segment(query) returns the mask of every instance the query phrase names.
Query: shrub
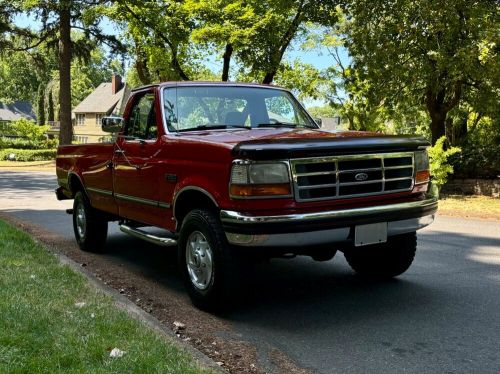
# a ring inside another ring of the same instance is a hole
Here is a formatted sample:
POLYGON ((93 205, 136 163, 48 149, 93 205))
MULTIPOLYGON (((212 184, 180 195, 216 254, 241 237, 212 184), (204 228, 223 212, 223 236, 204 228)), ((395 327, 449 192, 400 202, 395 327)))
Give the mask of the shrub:
POLYGON ((40 142, 34 142, 25 138, 20 138, 0 137, 0 149, 4 149, 8 148, 15 149, 50 149, 57 148, 58 144, 58 139, 46 139, 40 142))
POLYGON ((12 148, 17 149, 34 149, 34 146, 31 141, 30 141, 26 139, 20 138, 0 137, 0 149, 12 148))
POLYGON ((439 189, 446 183, 448 175, 453 173, 453 166, 448 162, 448 158, 452 155, 462 151, 457 147, 451 147, 445 150, 444 147, 444 143, 447 137, 443 136, 437 141, 435 145, 429 148, 430 169, 430 173, 432 177, 434 183, 437 187, 439 189))
POLYGON ((0 150, 0 160, 10 160, 9 155, 14 154, 14 161, 44 161, 51 160, 55 159, 57 150, 55 149, 31 150, 32 149, 27 150, 23 149, 14 149, 4 149, 0 150))
POLYGON ((500 121, 485 117, 480 121, 476 127, 470 129, 465 140, 461 146, 462 152, 450 158, 450 162, 454 167, 456 177, 463 178, 497 178, 500 174, 500 121))
POLYGON ((20 119, 20 120, 12 122, 9 127, 10 134, 16 137, 10 137, 4 136, 0 137, 0 149, 4 148, 25 149, 48 149, 57 148, 58 144, 58 139, 49 139, 46 134, 50 127, 48 126, 38 126, 35 122, 24 119, 20 119))
POLYGON ((35 143, 42 142, 46 141, 47 137, 46 135, 48 130, 50 129, 50 126, 44 125, 46 126, 41 126, 37 125, 34 121, 32 121, 25 119, 20 119, 13 122, 12 126, 14 131, 16 135, 22 138, 25 138, 35 143))

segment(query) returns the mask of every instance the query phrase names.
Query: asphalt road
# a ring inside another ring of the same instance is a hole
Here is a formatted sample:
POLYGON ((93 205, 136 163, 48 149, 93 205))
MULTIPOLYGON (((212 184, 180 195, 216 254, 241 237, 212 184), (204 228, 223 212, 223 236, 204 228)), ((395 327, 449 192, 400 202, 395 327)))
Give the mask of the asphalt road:
MULTIPOLYGON (((285 371, 284 366, 277 367, 272 361, 273 353, 281 352, 297 367, 320 373, 500 373, 500 221, 466 220, 439 216, 433 225, 419 232, 417 257, 411 269, 395 280, 381 283, 365 282, 354 275, 340 253, 332 261, 319 263, 303 257, 290 260, 274 260, 249 269, 245 288, 245 303, 222 318, 232 329, 214 332, 221 337, 228 334, 254 346, 257 351, 258 365, 268 371, 285 371)), ((69 239, 73 236, 70 217, 63 212, 72 205, 70 201, 60 202, 54 198, 55 179, 52 174, 4 172, 0 170, 0 211, 42 227, 49 231, 69 239)), ((111 255, 101 255, 103 260, 113 256, 132 274, 135 270, 185 298, 174 265, 164 266, 166 261, 175 262, 175 252, 166 253, 148 245, 139 251, 137 241, 122 234, 113 226, 110 236, 111 255)), ((197 318, 210 318, 201 312, 197 318)))

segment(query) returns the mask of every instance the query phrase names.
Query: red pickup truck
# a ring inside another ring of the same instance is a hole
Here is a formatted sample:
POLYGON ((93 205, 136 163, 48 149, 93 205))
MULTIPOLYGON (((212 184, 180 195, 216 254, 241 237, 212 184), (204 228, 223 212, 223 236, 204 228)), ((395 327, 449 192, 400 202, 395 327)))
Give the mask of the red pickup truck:
POLYGON ((250 254, 266 257, 308 255, 319 261, 329 260, 341 249, 352 268, 360 274, 373 277, 394 277, 406 271, 413 261, 416 249, 416 231, 432 222, 437 208, 437 201, 429 182, 428 142, 418 137, 348 131, 324 132, 288 90, 267 85, 188 82, 170 82, 135 89, 131 94, 122 118, 108 117, 103 119, 102 129, 113 134, 114 141, 104 144, 67 145, 59 147, 57 158, 58 199, 75 199, 72 211, 75 237, 82 250, 100 251, 106 242, 108 221, 118 221, 123 232, 163 246, 177 246, 179 265, 190 297, 197 307, 210 308, 222 305, 233 292, 239 264, 250 254))

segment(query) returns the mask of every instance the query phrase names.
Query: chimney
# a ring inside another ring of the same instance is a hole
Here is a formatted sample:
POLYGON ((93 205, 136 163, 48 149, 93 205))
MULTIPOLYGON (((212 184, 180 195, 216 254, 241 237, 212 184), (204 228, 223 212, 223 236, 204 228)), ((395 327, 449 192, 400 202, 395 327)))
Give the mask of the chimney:
POLYGON ((122 84, 122 80, 121 76, 117 74, 113 74, 112 79, 112 94, 116 94, 121 88, 122 84))

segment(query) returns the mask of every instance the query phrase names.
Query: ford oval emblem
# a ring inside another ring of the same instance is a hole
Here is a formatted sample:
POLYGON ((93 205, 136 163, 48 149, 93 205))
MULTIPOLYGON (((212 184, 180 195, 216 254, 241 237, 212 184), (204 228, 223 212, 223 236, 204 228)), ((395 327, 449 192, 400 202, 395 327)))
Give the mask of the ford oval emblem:
POLYGON ((364 181, 368 179, 368 174, 366 173, 357 173, 354 177, 356 181, 364 181))

